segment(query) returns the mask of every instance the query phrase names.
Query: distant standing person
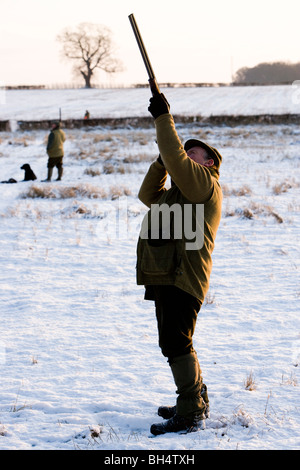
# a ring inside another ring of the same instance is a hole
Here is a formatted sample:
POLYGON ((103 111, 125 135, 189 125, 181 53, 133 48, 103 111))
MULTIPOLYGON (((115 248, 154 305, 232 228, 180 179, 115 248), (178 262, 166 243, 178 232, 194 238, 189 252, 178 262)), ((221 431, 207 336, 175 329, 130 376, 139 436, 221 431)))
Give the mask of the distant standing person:
POLYGON ((84 116, 84 120, 90 119, 90 114, 88 110, 87 109, 84 116))
POLYGON ((52 177, 53 169, 55 166, 58 171, 57 181, 61 180, 63 173, 63 165, 64 149, 63 145, 65 141, 65 134, 60 127, 60 122, 56 121, 51 125, 51 131, 49 135, 47 144, 48 164, 47 163, 48 172, 46 182, 50 182, 52 177))

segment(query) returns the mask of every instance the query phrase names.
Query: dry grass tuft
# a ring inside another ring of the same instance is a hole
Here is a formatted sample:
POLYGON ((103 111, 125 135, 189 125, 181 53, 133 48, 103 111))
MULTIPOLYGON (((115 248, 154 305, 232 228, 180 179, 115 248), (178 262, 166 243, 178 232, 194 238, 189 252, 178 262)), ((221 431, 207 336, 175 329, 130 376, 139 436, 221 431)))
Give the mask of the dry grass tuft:
POLYGON ((288 180, 286 180, 273 186, 273 194, 276 195, 281 195, 279 194, 285 193, 289 190, 293 188, 299 188, 300 184, 298 181, 294 181, 296 180, 292 178, 288 180))
POLYGON ((153 161, 153 154, 141 153, 137 154, 139 155, 134 154, 130 155, 131 154, 127 154, 125 158, 123 159, 123 163, 138 163, 145 162, 147 163, 153 161))
POLYGON ((123 186, 114 186, 110 188, 110 198, 113 200, 117 199, 120 197, 125 196, 129 196, 131 195, 131 191, 127 188, 123 186))
POLYGON ((103 167, 103 173, 106 174, 111 174, 115 172, 115 168, 113 164, 109 163, 105 163, 103 167))
POLYGON ((249 375, 247 377, 244 383, 246 391, 247 390, 252 391, 256 390, 255 380, 253 375, 252 370, 249 375))
POLYGON ((106 133, 97 134, 97 135, 93 137, 93 143, 106 142, 113 142, 113 137, 111 133, 104 132, 106 133))
POLYGON ((284 378, 283 374, 282 377, 282 381, 281 385, 289 385, 296 386, 298 385, 298 381, 296 375, 291 373, 289 378, 285 379, 284 378))
POLYGON ((49 199, 65 199, 82 197, 92 199, 117 199, 118 197, 131 195, 131 191, 127 188, 123 186, 113 186, 107 191, 102 188, 97 187, 90 184, 83 184, 82 183, 72 186, 51 185, 51 184, 40 186, 34 184, 24 193, 20 197, 23 199, 29 198, 30 199, 40 198, 49 199))
POLYGON ((84 170, 84 174, 88 175, 93 177, 101 175, 101 173, 100 169, 96 168, 88 168, 84 170))
POLYGON ((235 412, 233 416, 232 423, 230 423, 234 425, 236 424, 240 425, 243 427, 247 428, 251 426, 252 423, 253 425, 253 420, 249 413, 248 413, 241 407, 239 407, 235 412))
POLYGON ((63 199, 74 198, 79 197, 96 198, 105 199, 107 196, 105 191, 101 188, 96 187, 88 184, 80 184, 73 186, 57 186, 48 184, 50 185, 37 186, 39 185, 33 185, 24 193, 20 196, 24 199, 29 198, 63 199))
POLYGON ((244 185, 243 187, 236 189, 229 189, 227 185, 222 185, 222 189, 224 197, 229 196, 236 196, 240 197, 244 196, 248 196, 252 194, 252 190, 251 189, 248 185, 244 185))
POLYGON ((286 192, 293 187, 292 186, 290 183, 289 183, 285 181, 284 182, 277 184, 273 186, 273 194, 278 195, 286 192))
POLYGON ((278 214, 274 210, 271 206, 256 203, 252 202, 249 208, 238 208, 234 210, 227 210, 225 214, 226 217, 232 217, 236 215, 242 218, 247 219, 253 219, 259 216, 271 216, 280 224, 284 222, 283 218, 278 214))
POLYGON ((243 218, 252 219, 254 216, 253 212, 248 208, 244 208, 246 209, 241 210, 240 214, 242 217, 243 218))
POLYGON ((209 291, 208 294, 206 296, 205 301, 205 305, 211 305, 215 303, 215 295, 210 293, 209 291))

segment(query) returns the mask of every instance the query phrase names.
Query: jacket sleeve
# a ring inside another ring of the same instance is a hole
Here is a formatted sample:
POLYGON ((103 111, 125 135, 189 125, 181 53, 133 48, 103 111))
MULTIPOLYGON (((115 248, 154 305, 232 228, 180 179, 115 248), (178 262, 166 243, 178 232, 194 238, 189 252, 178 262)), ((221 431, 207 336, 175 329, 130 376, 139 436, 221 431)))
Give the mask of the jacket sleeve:
POLYGON ((154 161, 151 165, 144 179, 138 194, 139 199, 148 207, 157 202, 160 198, 162 194, 166 191, 165 184, 167 177, 167 172, 163 165, 161 165, 158 161, 154 161))
POLYGON ((54 135, 52 131, 49 135, 47 145, 47 149, 46 149, 47 151, 50 150, 54 142, 54 135))
POLYGON ((190 201, 194 203, 203 203, 210 199, 213 192, 214 186, 218 181, 211 173, 209 169, 191 160, 187 155, 175 129, 175 124, 171 114, 162 114, 155 121, 157 141, 161 157, 165 167, 171 178, 184 196, 190 201))

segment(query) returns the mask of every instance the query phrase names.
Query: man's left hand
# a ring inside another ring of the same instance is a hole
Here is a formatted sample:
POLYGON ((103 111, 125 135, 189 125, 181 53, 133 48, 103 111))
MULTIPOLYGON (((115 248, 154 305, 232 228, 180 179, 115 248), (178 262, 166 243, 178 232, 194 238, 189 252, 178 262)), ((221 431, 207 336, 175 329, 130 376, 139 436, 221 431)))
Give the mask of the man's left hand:
POLYGON ((156 120, 160 115, 164 114, 169 113, 170 107, 170 106, 167 100, 164 95, 165 94, 159 94, 150 98, 150 104, 148 108, 148 110, 156 120))

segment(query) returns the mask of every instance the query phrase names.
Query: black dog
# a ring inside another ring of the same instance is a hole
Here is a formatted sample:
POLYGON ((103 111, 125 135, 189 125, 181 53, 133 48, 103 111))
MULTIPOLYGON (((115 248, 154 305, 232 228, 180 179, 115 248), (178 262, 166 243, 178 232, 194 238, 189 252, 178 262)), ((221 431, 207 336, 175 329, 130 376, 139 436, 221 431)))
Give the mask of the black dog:
POLYGON ((21 169, 25 170, 25 174, 24 179, 23 181, 27 181, 36 180, 37 178, 33 171, 32 170, 29 164, 23 164, 25 165, 21 166, 21 169))

